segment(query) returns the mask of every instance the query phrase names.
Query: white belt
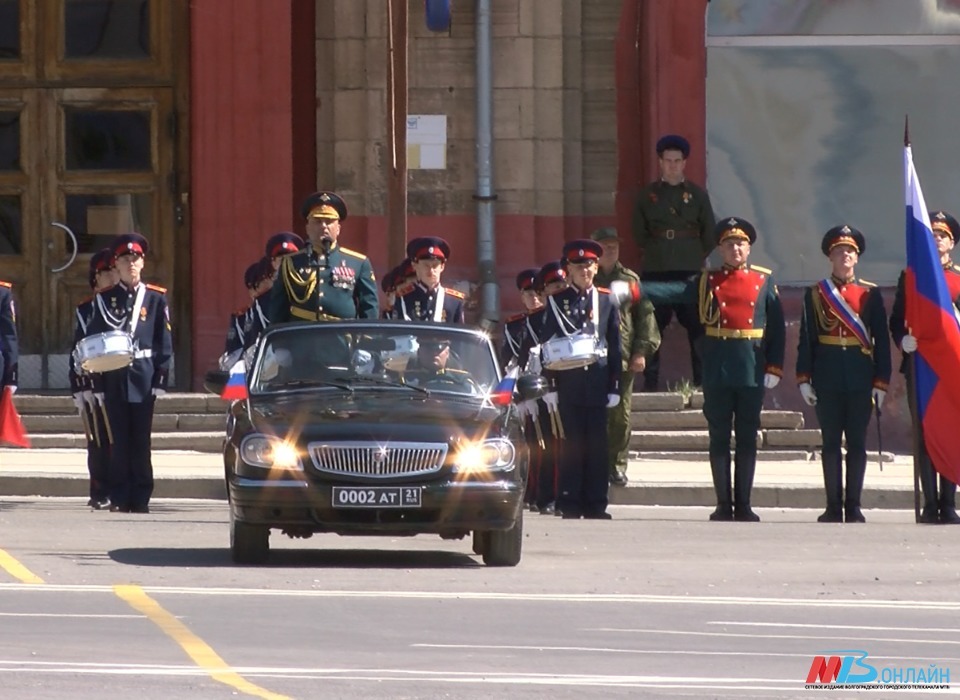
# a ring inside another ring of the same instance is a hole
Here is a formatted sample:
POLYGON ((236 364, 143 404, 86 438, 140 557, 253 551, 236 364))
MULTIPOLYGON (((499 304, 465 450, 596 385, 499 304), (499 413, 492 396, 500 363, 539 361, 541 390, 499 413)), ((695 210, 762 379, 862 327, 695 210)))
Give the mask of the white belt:
POLYGON ((139 359, 148 358, 152 357, 152 349, 144 349, 135 351, 133 355, 134 359, 139 359))

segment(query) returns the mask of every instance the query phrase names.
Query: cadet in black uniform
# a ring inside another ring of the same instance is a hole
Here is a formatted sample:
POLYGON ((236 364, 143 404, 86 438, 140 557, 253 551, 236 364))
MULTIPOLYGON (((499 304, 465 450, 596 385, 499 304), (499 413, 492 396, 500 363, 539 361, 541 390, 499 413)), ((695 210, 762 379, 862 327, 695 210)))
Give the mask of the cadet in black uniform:
POLYGON ((253 323, 254 313, 254 305, 257 298, 262 292, 257 288, 264 284, 267 291, 272 285, 273 268, 269 258, 261 258, 246 268, 244 275, 244 284, 250 297, 250 305, 240 309, 231 314, 227 332, 221 368, 229 370, 239 357, 246 345, 245 339, 248 331, 253 323))
POLYGON ((305 249, 291 255, 283 257, 275 284, 269 296, 267 316, 270 322, 334 320, 355 318, 376 319, 379 315, 377 287, 371 264, 365 255, 340 245, 341 223, 347 219, 347 208, 341 197, 331 192, 319 192, 308 197, 302 208, 310 241, 305 249))
POLYGON ((148 513, 153 487, 153 473, 151 457, 151 431, 155 400, 166 391, 172 352, 172 336, 165 288, 142 282, 141 275, 149 248, 147 240, 137 232, 118 236, 111 245, 120 279, 118 284, 97 294, 94 300, 95 310, 88 327, 88 335, 116 330, 126 331, 133 336, 135 353, 132 365, 102 374, 106 411, 113 440, 110 463, 110 511, 148 513))
MULTIPOLYGON (((83 420, 87 442, 87 462, 89 477, 89 499, 87 505, 97 510, 109 506, 110 435, 107 433, 103 410, 93 395, 103 393, 102 380, 99 375, 86 373, 76 366, 72 352, 69 357, 69 379, 75 405, 83 420)), ((91 256, 89 267, 89 282, 94 294, 110 288, 117 284, 118 276, 115 268, 113 250, 105 248, 91 256)), ((74 339, 74 345, 87 336, 87 329, 95 310, 94 297, 89 297, 77 306, 74 339)))
POLYGON ((446 241, 437 237, 421 237, 412 240, 408 243, 406 251, 416 273, 417 281, 409 290, 402 294, 398 292, 395 307, 397 319, 429 321, 464 324, 464 295, 456 290, 443 287, 441 283, 441 275, 450 256, 450 248, 446 241))
POLYGON ((18 382, 18 364, 19 352, 18 337, 16 327, 16 312, 11 282, 0 281, 0 392, 4 391, 9 387, 11 395, 16 393, 18 382))
POLYGON ((565 518, 611 519, 608 511, 608 466, 607 409, 616 406, 620 399, 619 386, 622 359, 619 326, 619 313, 607 290, 594 287, 593 282, 603 250, 595 241, 583 239, 567 243, 563 249, 563 257, 568 263, 570 287, 547 298, 540 338, 541 342, 579 332, 597 337, 601 352, 596 362, 582 368, 546 372, 554 381, 565 438, 560 457, 559 490, 557 507, 565 518))
POLYGON ((270 291, 284 257, 292 255, 304 248, 305 244, 302 238, 293 232, 280 232, 270 237, 265 244, 265 259, 269 276, 269 285, 264 281, 259 287, 248 310, 245 321, 243 350, 248 349, 253 345, 270 322, 266 307, 269 300, 268 292, 270 291))
POLYGON ((289 232, 279 232, 268 239, 265 245, 265 257, 269 259, 274 278, 280 266, 284 256, 291 255, 302 250, 305 246, 305 242, 300 236, 295 233, 289 232))
POLYGON ((815 406, 822 435, 822 464, 827 504, 826 511, 818 517, 818 522, 865 522, 861 509, 861 494, 867 464, 866 437, 873 403, 880 407, 886 394, 891 372, 888 330, 883 298, 876 286, 855 277, 855 267, 865 248, 865 237, 857 229, 845 225, 832 228, 824 235, 821 248, 832 264, 831 275, 806 290, 801 321, 796 370, 797 384, 806 403, 815 406), (846 436, 846 493, 844 498, 841 445, 846 436))

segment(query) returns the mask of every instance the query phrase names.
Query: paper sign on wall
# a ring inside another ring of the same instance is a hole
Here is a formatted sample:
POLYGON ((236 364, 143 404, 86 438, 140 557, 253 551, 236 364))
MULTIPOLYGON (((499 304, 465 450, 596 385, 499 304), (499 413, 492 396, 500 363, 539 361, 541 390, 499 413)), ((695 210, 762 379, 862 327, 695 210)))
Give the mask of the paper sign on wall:
POLYGON ((446 161, 447 115, 407 115, 407 169, 446 169, 446 161))

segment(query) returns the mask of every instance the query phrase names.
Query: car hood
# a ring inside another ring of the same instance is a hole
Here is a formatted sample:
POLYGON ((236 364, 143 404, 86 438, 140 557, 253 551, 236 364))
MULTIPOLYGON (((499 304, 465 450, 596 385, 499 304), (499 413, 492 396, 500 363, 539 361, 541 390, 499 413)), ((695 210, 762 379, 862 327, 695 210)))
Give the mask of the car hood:
POLYGON ((286 437, 296 436, 299 441, 397 441, 452 442, 458 439, 472 439, 505 434, 508 410, 478 401, 417 395, 385 396, 383 392, 358 392, 351 394, 336 392, 305 392, 291 395, 251 398, 250 405, 252 426, 256 431, 286 437))

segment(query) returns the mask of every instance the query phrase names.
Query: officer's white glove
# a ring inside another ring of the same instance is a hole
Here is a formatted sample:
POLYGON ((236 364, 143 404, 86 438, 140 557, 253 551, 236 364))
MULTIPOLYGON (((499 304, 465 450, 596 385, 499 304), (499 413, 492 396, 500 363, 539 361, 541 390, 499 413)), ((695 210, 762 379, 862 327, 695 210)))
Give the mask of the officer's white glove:
POLYGON ((872 397, 877 409, 881 408, 884 401, 886 395, 886 391, 875 387, 872 391, 872 397))
POLYGON ((74 404, 78 411, 84 411, 85 401, 83 396, 83 392, 77 392, 72 394, 74 404))
POLYGON ((527 402, 518 402, 516 406, 517 413, 522 422, 528 414, 527 408, 525 404, 527 402))
POLYGON ((766 373, 764 379, 764 385, 766 389, 773 389, 778 385, 780 381, 780 377, 774 374, 770 373, 766 373))
POLYGON ((158 387, 154 387, 152 391, 153 396, 158 398, 162 396, 166 393, 166 390, 158 387))
POLYGON ((529 400, 520 403, 526 414, 526 415, 530 416, 532 420, 537 420, 539 413, 539 407, 536 400, 529 400))
POLYGON ((96 402, 102 406, 105 404, 105 397, 103 392, 93 392, 92 396, 96 402))
POLYGON ((610 295, 612 303, 618 307, 627 303, 636 303, 640 297, 640 288, 636 283, 632 283, 625 280, 615 280, 610 283, 609 289, 611 293, 610 295))
POLYGON ((544 402, 547 406, 550 411, 555 411, 559 410, 559 399, 558 394, 556 391, 545 394, 542 398, 544 402))
POLYGON ((15 385, 7 385, 10 390, 10 392, 11 396, 15 394, 17 392, 17 388, 19 388, 15 385))
POLYGON ((613 408, 619 405, 620 401, 620 394, 607 394, 607 402, 606 406, 608 409, 613 408))
POLYGON ((84 402, 92 407, 94 406, 94 395, 92 390, 85 390, 80 392, 84 402))
POLYGON ((799 389, 803 399, 808 405, 813 406, 817 404, 817 395, 810 383, 804 382, 799 385, 799 389))
POLYGON ((352 358, 352 364, 358 374, 372 374, 375 368, 375 364, 372 353, 366 350, 358 349, 354 351, 352 358))
POLYGON ((916 351, 918 346, 917 338, 911 335, 907 335, 902 338, 901 344, 901 350, 906 353, 911 353, 916 351))

